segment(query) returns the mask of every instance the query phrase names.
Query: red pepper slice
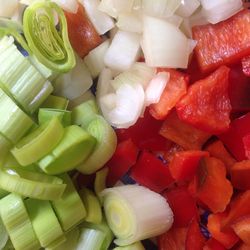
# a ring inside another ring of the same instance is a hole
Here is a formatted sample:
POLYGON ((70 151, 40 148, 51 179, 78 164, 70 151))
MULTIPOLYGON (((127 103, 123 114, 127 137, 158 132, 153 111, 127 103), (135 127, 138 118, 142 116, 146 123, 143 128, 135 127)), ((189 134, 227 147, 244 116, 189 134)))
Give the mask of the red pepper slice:
POLYGON ((198 151, 192 150, 194 151, 189 151, 177 152, 174 156, 172 160, 169 165, 170 172, 172 176, 176 181, 180 181, 191 180, 194 176, 198 167, 200 159, 205 156, 209 156, 209 153, 205 151, 198 151))
POLYGON ((69 39, 72 46, 76 52, 80 57, 84 57, 85 56, 93 49, 99 45, 102 41, 101 37, 98 34, 90 20, 89 20, 84 8, 80 3, 76 14, 68 12, 64 12, 67 20, 69 39))
POLYGON ((245 56, 247 57, 242 58, 241 62, 242 64, 242 70, 245 75, 249 77, 250 77, 250 56, 245 56))
POLYGON ((198 211, 196 203, 196 201, 189 193, 186 187, 177 187, 175 188, 167 191, 163 193, 164 198, 165 197, 169 204, 174 214, 174 226, 179 227, 183 227, 187 226, 194 217, 198 218, 198 211))
POLYGON ((250 10, 243 10, 230 18, 226 20, 216 24, 209 24, 200 26, 196 26, 192 28, 193 34, 193 39, 197 41, 197 46, 195 47, 195 51, 201 70, 205 72, 213 70, 222 65, 227 64, 232 64, 240 61, 242 57, 246 56, 250 54, 250 10))
POLYGON ((223 245, 213 238, 210 238, 206 243, 206 244, 203 249, 204 250, 226 250, 226 249, 223 245))
POLYGON ((223 162, 215 158, 211 157, 204 157, 200 162, 197 172, 198 181, 197 185, 197 198, 208 207, 211 211, 215 213, 219 212, 223 212, 229 203, 232 195, 233 194, 233 190, 232 186, 230 182, 226 177, 226 170, 225 166, 223 162))
POLYGON ((200 230, 199 224, 196 218, 194 218, 191 222, 188 228, 187 236, 185 246, 186 244, 186 246, 185 250, 203 250, 203 246, 205 245, 205 239, 200 230))
POLYGON ((250 250, 250 246, 243 243, 244 244, 242 244, 238 247, 234 250, 250 250))
POLYGON ((134 180, 140 184, 145 186, 154 191, 159 193, 171 185, 174 181, 170 173, 168 166, 165 164, 153 154, 149 152, 145 151, 143 151, 139 157, 138 161, 136 163, 131 169, 131 176, 134 180))
POLYGON ((114 185, 122 176, 126 174, 129 170, 136 162, 139 151, 135 144, 133 143, 131 139, 128 139, 118 144, 115 152, 111 159, 110 159, 106 165, 109 167, 109 170, 107 178, 107 185, 110 186, 114 186, 114 185))
POLYGON ((176 153, 184 151, 184 149, 182 147, 175 143, 172 143, 169 149, 170 150, 165 151, 163 156, 165 160, 169 163, 173 160, 174 156, 176 153))
POLYGON ((187 150, 193 149, 197 149, 197 150, 201 149, 202 145, 207 141, 210 136, 211 135, 194 127, 180 120, 177 115, 175 111, 172 111, 167 117, 162 126, 159 133, 164 137, 174 142, 182 147, 187 150))
POLYGON ((225 66, 221 66, 221 67, 204 79, 196 82, 190 86, 187 93, 176 105, 177 113, 180 119, 192 125, 197 128, 212 134, 217 134, 223 132, 229 128, 231 107, 230 101, 228 95, 228 78, 230 69, 225 66))
POLYGON ((187 75, 176 70, 170 69, 163 69, 159 68, 157 72, 169 72, 170 74, 170 78, 162 94, 159 102, 150 106, 150 112, 152 116, 156 119, 160 120, 164 120, 168 114, 180 99, 180 98, 186 94, 187 90, 187 86, 189 81, 189 77, 187 75))
POLYGON ((250 160, 246 160, 246 161, 237 162, 231 169, 231 181, 234 188, 242 190, 246 190, 250 189, 250 160))
POLYGON ((234 223, 231 226, 240 239, 247 245, 250 245, 250 216, 246 216, 248 217, 243 217, 239 219, 234 223))

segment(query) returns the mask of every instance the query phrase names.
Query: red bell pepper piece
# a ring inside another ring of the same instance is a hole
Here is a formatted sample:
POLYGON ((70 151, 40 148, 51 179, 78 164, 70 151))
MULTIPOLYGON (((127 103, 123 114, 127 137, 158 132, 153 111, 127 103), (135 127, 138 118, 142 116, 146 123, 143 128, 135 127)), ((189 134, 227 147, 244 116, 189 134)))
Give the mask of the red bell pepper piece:
POLYGON ((226 249, 229 249, 233 247, 239 240, 238 236, 237 236, 231 228, 222 231, 222 223, 223 219, 227 216, 225 212, 223 213, 213 214, 209 215, 208 220, 208 224, 207 226, 210 233, 211 233, 212 237, 222 244, 226 249))
POLYGON ((165 164, 153 154, 149 152, 145 151, 143 151, 139 157, 139 158, 135 165, 131 168, 131 172, 130 174, 133 179, 140 184, 143 185, 156 192, 161 192, 172 184, 174 181, 170 173, 168 166, 165 164))
POLYGON ((169 149, 170 150, 165 151, 163 156, 165 160, 169 163, 171 162, 174 157, 174 156, 177 152, 181 152, 185 150, 182 147, 175 143, 172 143, 169 149))
POLYGON ((201 149, 202 145, 207 141, 210 136, 211 135, 194 127, 180 120, 177 115, 175 111, 173 111, 168 115, 161 128, 159 133, 166 138, 174 142, 182 147, 187 150, 193 149, 197 149, 197 150, 201 149))
POLYGON ((243 217, 239 219, 234 223, 230 226, 232 227, 234 231, 238 236, 245 244, 250 246, 250 216, 246 216, 248 217, 243 217))
POLYGON ((245 155, 247 159, 250 159, 250 134, 247 135, 242 138, 244 139, 242 139, 245 151, 245 155))
POLYGON ((185 250, 203 250, 203 248, 205 244, 205 239, 200 230, 199 224, 196 217, 191 222, 188 228, 188 230, 186 240, 186 244, 185 242, 186 247, 185 250))
POLYGON ((94 27, 90 20, 89 20, 84 8, 80 3, 76 14, 68 12, 64 12, 67 20, 68 30, 69 39, 72 46, 76 52, 80 57, 84 57, 85 56, 93 49, 99 45, 102 41, 102 39, 97 32, 94 27))
POLYGON ((250 189, 250 160, 246 160, 244 161, 238 162, 234 164, 234 165, 231 169, 231 181, 234 188, 242 190, 246 190, 250 189))
POLYGON ((210 238, 206 243, 204 247, 203 246, 203 250, 226 250, 226 249, 223 245, 213 238, 210 238))
POLYGON ((243 10, 230 18, 226 20, 216 24, 209 24, 200 26, 196 26, 192 28, 193 34, 193 39, 197 41, 197 45, 195 48, 195 53, 197 57, 201 70, 205 72, 213 70, 222 65, 235 63, 240 62, 241 58, 250 54, 250 14, 249 10, 243 10))
POLYGON ((245 56, 247 57, 242 58, 241 62, 242 64, 242 70, 245 75, 249 77, 250 77, 250 56, 245 56))
POLYGON ((204 149, 209 152, 211 157, 214 157, 221 160, 225 165, 228 173, 230 173, 232 167, 236 162, 236 161, 230 154, 224 146, 222 142, 218 140, 210 144, 204 149))
POLYGON ((221 66, 221 67, 204 79, 196 82, 190 86, 187 93, 176 105, 177 113, 180 119, 192 125, 197 128, 212 134, 217 134, 223 132, 229 128, 231 107, 230 101, 228 95, 228 78, 230 69, 225 66, 221 66))
POLYGON ((171 229, 162 235, 158 237, 158 246, 159 250, 185 250, 185 244, 187 232, 187 227, 179 228, 172 227, 171 229))
POLYGON ((197 185, 197 198, 208 207, 211 211, 215 213, 219 212, 223 212, 229 203, 233 193, 233 189, 231 184, 229 180, 227 180, 226 175, 226 169, 223 162, 215 158, 211 157, 204 157, 200 162, 197 172, 198 181, 197 185))
POLYGON ((243 243, 244 244, 242 244, 235 249, 236 250, 250 250, 250 246, 243 243))
POLYGON ((186 187, 177 187, 175 188, 167 191, 163 193, 164 198, 165 197, 169 204, 174 214, 174 226, 179 227, 183 227, 187 226, 194 217, 198 217, 198 211, 196 203, 196 201, 189 193, 186 187))
POLYGON ((131 139, 128 139, 118 144, 115 152, 111 159, 105 164, 109 167, 109 170, 107 178, 107 182, 108 186, 113 186, 122 176, 126 174, 129 170, 136 162, 139 151, 135 144, 133 143, 131 139))
POLYGON ((170 74, 170 78, 164 90, 158 103, 157 103, 150 105, 150 112, 152 116, 156 119, 160 120, 164 120, 168 114, 180 99, 180 98, 186 94, 187 90, 187 86, 189 81, 189 77, 187 75, 176 70, 170 69, 158 69, 158 72, 169 72, 170 74))
POLYGON ((236 119, 231 122, 230 127, 228 131, 224 133, 219 135, 220 140, 224 143, 229 150, 235 157, 238 161, 241 161, 246 159, 246 154, 244 145, 243 140, 244 137, 250 134, 250 113, 247 113, 247 114, 236 119))
POLYGON ((176 181, 180 181, 191 180, 194 176, 198 167, 200 159, 205 156, 209 156, 209 153, 205 151, 198 151, 192 150, 194 151, 189 151, 177 152, 174 156, 172 160, 169 165, 170 172, 172 176, 176 181))

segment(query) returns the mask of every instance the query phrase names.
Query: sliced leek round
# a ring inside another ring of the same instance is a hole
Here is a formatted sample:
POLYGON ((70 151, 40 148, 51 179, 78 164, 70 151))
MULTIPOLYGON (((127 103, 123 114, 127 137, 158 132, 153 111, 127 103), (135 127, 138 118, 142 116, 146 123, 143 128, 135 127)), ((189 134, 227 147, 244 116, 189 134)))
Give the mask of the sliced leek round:
POLYGON ((2 220, 0 216, 0 249, 3 249, 6 245, 8 241, 9 238, 8 233, 5 227, 5 226, 2 221, 2 220))
POLYGON ((0 133, 0 161, 3 162, 1 161, 5 158, 12 146, 12 143, 0 133))
POLYGON ((66 110, 68 106, 69 100, 63 97, 52 95, 50 95, 44 102, 41 106, 41 108, 45 108, 58 109, 66 110))
POLYGON ((96 173, 94 184, 94 188, 96 195, 100 198, 101 198, 100 195, 101 191, 103 191, 106 187, 106 180, 108 173, 109 170, 108 167, 106 167, 102 169, 97 172, 96 173))

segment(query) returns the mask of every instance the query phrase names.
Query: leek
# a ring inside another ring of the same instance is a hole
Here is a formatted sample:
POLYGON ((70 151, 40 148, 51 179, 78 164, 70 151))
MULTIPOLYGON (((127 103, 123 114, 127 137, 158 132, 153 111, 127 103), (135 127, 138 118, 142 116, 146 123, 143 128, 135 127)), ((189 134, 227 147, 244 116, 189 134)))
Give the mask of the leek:
POLYGON ((117 187, 105 189, 101 194, 103 198, 104 209, 108 224, 117 238, 114 242, 119 246, 123 246, 131 244, 141 240, 159 235, 165 232, 172 226, 173 220, 173 213, 165 199, 160 195, 144 187, 135 185, 125 185, 117 187))
POLYGON ((73 110, 74 108, 82 103, 91 99, 94 100, 95 98, 96 97, 92 94, 91 90, 86 91, 83 95, 82 95, 77 98, 76 98, 72 100, 70 100, 69 105, 69 110, 73 110))
POLYGON ((0 219, 0 249, 3 249, 5 246, 9 238, 7 231, 5 227, 1 218, 0 219))
POLYGON ((58 174, 66 172, 75 168, 78 164, 86 159, 93 150, 95 145, 95 139, 93 136, 86 132, 81 128, 75 125, 73 125, 65 128, 65 132, 63 137, 59 144, 52 150, 52 152, 43 158, 38 162, 39 167, 47 174, 58 174))
POLYGON ((86 188, 82 188, 79 193, 83 201, 84 205, 86 209, 86 214, 85 221, 93 223, 100 223, 102 220, 102 212, 100 203, 98 199, 92 191, 86 188))
POLYGON ((97 172, 96 171, 96 175, 94 183, 94 189, 97 196, 99 197, 99 196, 102 190, 103 191, 106 187, 106 180, 108 173, 109 170, 108 167, 106 167, 102 169, 97 172))
POLYGON ((90 134, 96 138, 97 142, 96 147, 95 145, 94 151, 87 159, 87 160, 82 162, 77 168, 77 170, 78 170, 84 174, 91 174, 95 172, 105 165, 105 164, 112 156, 115 151, 117 143, 117 138, 115 133, 111 126, 107 123, 103 117, 99 116, 96 119, 91 122, 87 128, 87 130, 90 134))
MULTIPOLYGON (((0 189, 0 199, 1 199, 9 194, 9 192, 3 189, 0 189)), ((0 247, 0 249, 1 249, 1 248, 0 247)))
POLYGON ((58 5, 49 1, 45 1, 32 4, 25 10, 23 20, 23 24, 24 34, 29 46, 31 50, 40 62, 50 69, 57 72, 67 72, 75 66, 75 59, 73 50, 71 46, 68 38, 67 25, 66 19, 62 10, 58 5), (56 14, 58 18, 60 30, 58 32, 54 24, 54 19, 56 14))
POLYGON ((21 139, 11 151, 17 160, 22 166, 26 166, 33 163, 37 161, 46 155, 56 146, 63 136, 64 130, 62 126, 56 116, 48 122, 42 125, 31 133, 25 137, 21 139))
POLYGON ((5 250, 15 250, 13 245, 10 239, 9 239, 6 244, 4 248, 2 249, 5 250))
POLYGON ((29 215, 33 228, 42 247, 46 247, 51 244, 59 238, 63 236, 63 234, 64 234, 57 218, 49 201, 36 200, 32 199, 29 199, 25 200, 25 205, 29 215))
POLYGON ((69 100, 63 97, 52 95, 50 95, 43 103, 41 106, 41 108, 46 108, 57 109, 66 110, 68 106, 69 100))
POLYGON ((0 135, 0 160, 4 159, 4 158, 8 153, 12 146, 12 143, 1 134, 0 135))
POLYGON ((62 227, 64 231, 67 231, 78 224, 83 220, 86 215, 86 210, 82 201, 72 182, 70 177, 66 174, 65 174, 60 176, 60 177, 64 182, 67 186, 61 198, 52 202, 52 205, 56 213, 62 227))
POLYGON ((35 234, 23 201, 21 197, 16 194, 10 194, 2 199, 0 202, 0 211, 1 217, 11 240, 16 250, 24 250, 22 249, 28 250, 39 249, 40 245, 37 239, 35 234))
POLYGON ((58 247, 66 241, 65 235, 62 235, 62 236, 58 238, 48 246, 44 249, 46 250, 53 250, 58 247))
POLYGON ((37 199, 46 200, 52 200, 59 199, 62 195, 65 189, 66 185, 61 182, 63 181, 59 178, 45 175, 40 173, 27 171, 19 168, 10 167, 12 168, 2 168, 0 171, 0 188, 1 188, 7 191, 19 194, 25 197, 29 197, 37 199))
POLYGON ((134 243, 130 245, 122 247, 117 247, 112 250, 145 250, 145 249, 141 242, 137 242, 135 243, 134 243))

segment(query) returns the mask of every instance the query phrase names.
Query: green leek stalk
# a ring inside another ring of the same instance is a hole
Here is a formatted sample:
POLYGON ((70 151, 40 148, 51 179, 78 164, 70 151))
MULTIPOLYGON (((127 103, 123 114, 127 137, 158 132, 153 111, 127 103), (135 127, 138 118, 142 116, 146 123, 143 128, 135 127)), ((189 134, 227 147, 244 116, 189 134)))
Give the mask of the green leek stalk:
POLYGON ((60 246, 62 244, 66 241, 65 235, 64 235, 60 237, 48 246, 44 249, 46 250, 53 250, 60 246))
POLYGON ((172 227, 173 219, 173 213, 164 197, 142 186, 134 185, 126 185, 118 187, 109 188, 102 191, 104 209, 108 224, 116 237, 117 238, 114 242, 119 246, 125 246, 134 243, 138 241, 157 236, 165 232, 172 227))
POLYGON ((86 210, 84 205, 70 178, 67 174, 64 174, 59 177, 64 181, 64 183, 67 185, 65 190, 61 198, 57 200, 51 202, 55 212, 62 227, 64 231, 67 231, 82 222, 86 215, 86 210))
POLYGON ((100 198, 101 198, 100 194, 102 190, 103 191, 106 187, 106 180, 108 173, 109 170, 108 167, 106 167, 102 169, 97 172, 96 173, 94 184, 94 188, 96 195, 100 198))
POLYGON ((0 216, 0 249, 3 249, 6 245, 8 241, 9 238, 8 233, 2 220, 0 216))
POLYGON ((68 106, 69 102, 69 100, 63 97, 52 95, 51 95, 42 103, 41 108, 46 108, 55 109, 66 110, 68 106))
POLYGON ((4 161, 2 160, 5 158, 12 146, 12 143, 0 133, 0 161, 4 161))
POLYGON ((97 142, 93 152, 88 158, 79 165, 77 166, 77 170, 78 170, 84 174, 90 174, 94 173, 104 166, 109 159, 111 158, 115 151, 117 144, 117 138, 115 133, 113 129, 106 121, 103 117, 99 116, 98 116, 88 125, 87 130, 92 136, 96 138, 97 142))
POLYGON ((52 2, 48 1, 41 2, 36 2, 28 6, 24 13, 23 20, 23 28, 25 37, 31 50, 38 60, 47 67, 53 71, 63 73, 67 72, 75 66, 75 58, 74 53, 69 41, 68 37, 67 24, 66 19, 62 10, 58 5, 52 2), (59 22, 59 26, 60 30, 58 31, 54 24, 55 15, 57 15, 59 22))
POLYGON ((62 139, 59 143, 52 151, 52 152, 43 158, 38 162, 39 167, 46 173, 51 175, 64 173, 75 168, 78 164, 86 159, 90 155, 94 148, 96 142, 94 137, 85 131, 81 128, 75 125, 64 128, 65 133, 62 139))
POLYGON ((86 91, 83 95, 82 95, 74 99, 69 101, 69 110, 72 110, 77 106, 84 102, 93 99, 91 100, 95 100, 95 96, 92 94, 91 90, 86 91))
POLYGON ((140 242, 136 242, 132 244, 127 246, 119 247, 114 248, 113 250, 145 250, 145 249, 142 243, 140 242))
POLYGON ((40 245, 35 234, 30 220, 22 198, 16 194, 12 193, 0 200, 0 212, 3 223, 16 250, 24 250, 22 249, 28 250, 39 249, 40 245))

